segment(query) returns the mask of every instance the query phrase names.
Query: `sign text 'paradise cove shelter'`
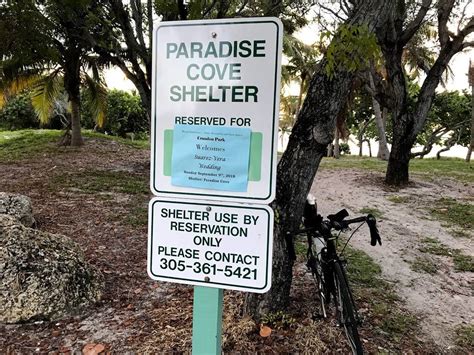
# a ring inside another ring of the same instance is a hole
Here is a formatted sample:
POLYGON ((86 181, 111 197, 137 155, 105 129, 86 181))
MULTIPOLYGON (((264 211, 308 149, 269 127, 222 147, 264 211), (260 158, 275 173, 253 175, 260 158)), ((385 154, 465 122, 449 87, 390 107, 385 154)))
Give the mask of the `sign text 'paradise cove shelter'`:
POLYGON ((151 190, 156 196, 242 202, 264 204, 271 202, 275 197, 276 158, 282 36, 282 26, 278 19, 271 18, 202 21, 163 22, 155 29, 153 71, 154 91, 153 96, 151 190))

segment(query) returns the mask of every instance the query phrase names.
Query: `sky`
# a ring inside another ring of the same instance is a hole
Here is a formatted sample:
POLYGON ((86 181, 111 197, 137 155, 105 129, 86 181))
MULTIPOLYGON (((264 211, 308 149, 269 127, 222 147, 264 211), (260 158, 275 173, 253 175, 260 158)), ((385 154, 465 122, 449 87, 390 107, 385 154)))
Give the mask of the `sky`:
MULTIPOLYGON (((467 74, 469 66, 469 62, 470 58, 474 63, 474 49, 470 49, 455 55, 451 61, 450 66, 453 72, 453 76, 449 78, 446 84, 446 90, 450 91, 459 90, 459 91, 466 90, 470 90, 467 74)), ((294 35, 306 44, 313 44, 319 37, 318 28, 316 24, 312 24, 303 28, 294 35)), ((297 87, 291 87, 291 94, 295 89, 295 96, 297 93, 297 87)), ((443 91, 443 88, 439 89, 443 91)))
MULTIPOLYGON (((455 90, 470 90, 467 74, 470 58, 474 63, 474 49, 459 53, 452 58, 450 65, 454 75, 448 79, 446 89, 450 91, 455 90)), ((130 91, 136 90, 135 86, 127 79, 120 69, 114 67, 106 71, 105 76, 106 82, 109 88, 114 89, 118 89, 130 91)), ((318 28, 317 24, 312 24, 303 28, 295 34, 297 38, 308 44, 314 43, 319 37, 318 28)), ((288 93, 292 95, 298 95, 298 86, 295 84, 290 87, 288 93)), ((444 90, 442 87, 440 90, 444 90)))

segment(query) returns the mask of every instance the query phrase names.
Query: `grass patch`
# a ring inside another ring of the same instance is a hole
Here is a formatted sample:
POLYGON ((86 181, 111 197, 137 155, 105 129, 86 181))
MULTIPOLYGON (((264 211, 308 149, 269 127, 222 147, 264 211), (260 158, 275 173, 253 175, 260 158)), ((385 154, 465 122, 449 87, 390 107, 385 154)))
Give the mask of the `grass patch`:
POLYGON ((347 246, 346 248, 345 255, 348 261, 347 271, 350 281, 364 287, 374 288, 380 286, 381 280, 379 279, 381 274, 381 269, 379 265, 369 256, 363 252, 347 246))
POLYGON ((365 325, 370 324, 373 328, 374 332, 381 331, 393 341, 399 342, 403 339, 409 338, 417 328, 418 322, 415 316, 401 308, 399 304, 400 300, 395 291, 393 286, 381 278, 381 268, 373 259, 364 252, 348 247, 345 252, 348 262, 347 271, 350 284, 356 298, 356 302, 359 306, 364 305, 369 309, 369 315, 370 321, 364 322, 365 325))
MULTIPOLYGON (((432 238, 426 238, 422 240, 423 245, 419 249, 421 252, 428 253, 435 255, 444 256, 452 256, 454 265, 454 270, 462 272, 474 272, 474 257, 467 255, 463 254, 460 250, 448 248, 437 240, 432 238)), ((419 258, 412 264, 412 268, 415 272, 419 269, 431 274, 436 272, 435 266, 433 262, 426 258, 419 258)))
POLYGON ((459 203, 455 199, 449 198, 442 198, 435 201, 436 208, 432 208, 430 211, 435 217, 441 220, 454 227, 469 230, 474 230, 474 206, 470 204, 459 203))
POLYGON ((349 168, 357 169, 374 170, 372 171, 386 172, 387 162, 385 161, 379 160, 375 158, 352 156, 344 155, 337 159, 328 157, 324 157, 319 165, 323 169, 351 169, 349 168))
POLYGON ((116 171, 110 171, 94 170, 96 171, 91 171, 74 174, 70 174, 57 176, 52 179, 52 184, 54 184, 54 189, 57 189, 57 184, 65 188, 74 188, 80 190, 85 193, 114 192, 133 194, 146 194, 149 192, 147 180, 142 176, 134 175, 128 172, 116 171))
POLYGON ((474 183, 474 170, 471 164, 467 163, 462 159, 458 158, 443 158, 438 160, 434 158, 428 159, 412 159, 410 163, 410 172, 417 174, 424 175, 427 177, 438 176, 443 176, 453 178, 461 181, 474 183))
POLYGON ((386 319, 384 319, 381 325, 381 329, 385 332, 393 336, 398 340, 400 339, 412 330, 416 329, 417 321, 416 317, 411 314, 397 310, 384 310, 380 313, 390 314, 386 319))
POLYGON ((458 346, 469 349, 473 349, 474 347, 474 324, 469 324, 471 325, 461 325, 456 328, 455 333, 456 334, 455 338, 455 342, 458 346))
POLYGON ((437 273, 437 267, 434 262, 430 259, 425 257, 417 257, 411 264, 410 266, 413 271, 418 272, 422 272, 427 273, 432 275, 437 273))
POLYGON ((265 325, 267 325, 273 329, 287 329, 289 328, 296 323, 296 319, 292 317, 288 314, 282 311, 276 311, 278 312, 269 313, 263 316, 261 323, 265 325))
POLYGON ((388 196, 387 199, 388 200, 391 202, 396 203, 407 203, 411 200, 410 199, 408 196, 392 195, 390 196, 388 196))
MULTIPOLYGON (((33 158, 38 155, 53 152, 58 152, 62 147, 56 146, 64 133, 62 130, 36 129, 24 129, 26 130, 8 131, 4 131, 0 130, 0 161, 13 161, 33 158)), ((119 137, 106 135, 88 130, 82 130, 83 137, 90 138, 103 139, 112 140, 130 146, 141 149, 149 149, 150 145, 148 140, 132 140, 119 137)))
POLYGON ((62 131, 54 130, 38 130, 28 129, 30 130, 8 131, 0 131, 0 161, 10 161, 19 160, 27 158, 31 158, 37 155, 48 152, 58 150, 58 147, 54 143, 58 142, 63 133, 62 131))
POLYGON ((421 241, 424 245, 420 247, 419 250, 424 253, 429 253, 434 255, 447 256, 451 256, 454 254, 453 250, 447 247, 443 244, 438 241, 438 240, 431 238, 425 238, 421 241))
POLYGON ((140 149, 150 149, 150 142, 147 138, 146 140, 140 139, 141 140, 135 139, 136 140, 127 139, 115 136, 107 135, 89 130, 85 130, 82 132, 84 137, 92 138, 105 139, 115 141, 123 144, 129 146, 140 149))
POLYGON ((377 218, 381 218, 383 216, 383 212, 376 208, 370 207, 365 207, 361 209, 360 208, 359 213, 364 214, 371 214, 375 217, 377 218))
POLYGON ((295 253, 298 258, 300 258, 305 259, 307 254, 308 249, 308 245, 306 241, 299 240, 295 240, 294 245, 295 249, 295 253))
POLYGON ((463 230, 459 229, 451 229, 450 232, 454 237, 459 238, 470 238, 470 234, 467 232, 463 230))
POLYGON ((148 222, 148 211, 147 207, 138 207, 138 206, 132 208, 129 213, 125 220, 125 223, 133 227, 140 227, 147 226, 148 222))
POLYGON ((467 272, 474 272, 474 257, 457 252, 453 257, 454 267, 456 271, 467 272))

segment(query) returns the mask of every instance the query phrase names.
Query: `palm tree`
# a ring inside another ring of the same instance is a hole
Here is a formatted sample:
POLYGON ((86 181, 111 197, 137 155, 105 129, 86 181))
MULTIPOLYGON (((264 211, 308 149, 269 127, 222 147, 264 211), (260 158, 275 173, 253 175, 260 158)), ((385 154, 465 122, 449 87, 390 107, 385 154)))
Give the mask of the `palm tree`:
MULTIPOLYGON (((60 91, 59 87, 62 86, 67 95, 71 114, 70 125, 71 138, 70 145, 79 146, 83 144, 80 121, 80 92, 81 84, 87 84, 92 91, 96 93, 98 111, 105 106, 104 96, 105 90, 99 75, 102 64, 97 58, 91 56, 90 38, 93 31, 99 31, 100 27, 95 21, 97 12, 102 10, 96 0, 50 0, 39 3, 26 0, 13 1, 0 5, 0 28, 9 28, 8 36, 1 36, 0 40, 4 40, 5 45, 0 53, 3 93, 12 92, 26 86, 31 87, 33 91, 33 103, 42 122, 47 120, 55 97, 60 91), (92 71, 92 77, 86 73, 92 71)), ((97 113, 98 120, 103 120, 103 114, 97 113)))
POLYGON ((283 66, 283 71, 282 75, 284 84, 293 81, 297 81, 299 85, 299 91, 296 114, 298 113, 301 107, 303 99, 309 85, 309 81, 315 71, 317 59, 320 54, 318 48, 314 45, 306 45, 295 37, 291 35, 284 35, 283 46, 285 55, 289 57, 288 64, 283 66))
MULTIPOLYGON (((65 132, 60 144, 65 145, 71 145, 72 139, 71 127, 72 123, 72 109, 68 94, 64 91, 64 76, 60 68, 58 68, 46 74, 41 74, 36 72, 24 73, 11 80, 3 79, 0 88, 0 109, 11 98, 24 91, 28 91, 31 98, 31 102, 39 120, 42 125, 49 123, 52 116, 60 114, 65 130, 65 132), (67 111, 67 117, 63 114, 67 111)), ((98 127, 102 127, 105 123, 106 111, 107 89, 99 70, 94 69, 91 76, 85 68, 81 72, 81 83, 83 83, 84 88, 91 98, 91 105, 93 117, 98 127)))

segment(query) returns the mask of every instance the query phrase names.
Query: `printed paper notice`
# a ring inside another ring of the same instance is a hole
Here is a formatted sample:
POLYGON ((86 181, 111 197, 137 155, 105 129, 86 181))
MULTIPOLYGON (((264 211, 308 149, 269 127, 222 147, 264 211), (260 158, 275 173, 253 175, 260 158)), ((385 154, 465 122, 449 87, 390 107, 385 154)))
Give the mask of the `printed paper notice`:
POLYGON ((247 192, 249 163, 250 137, 251 132, 250 128, 239 128, 220 126, 195 126, 177 124, 174 128, 173 137, 172 168, 172 175, 171 179, 172 185, 217 190, 247 192))

